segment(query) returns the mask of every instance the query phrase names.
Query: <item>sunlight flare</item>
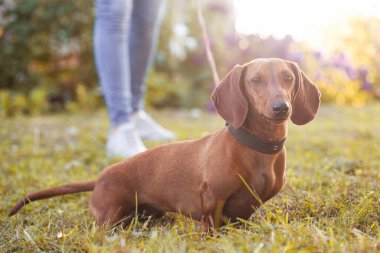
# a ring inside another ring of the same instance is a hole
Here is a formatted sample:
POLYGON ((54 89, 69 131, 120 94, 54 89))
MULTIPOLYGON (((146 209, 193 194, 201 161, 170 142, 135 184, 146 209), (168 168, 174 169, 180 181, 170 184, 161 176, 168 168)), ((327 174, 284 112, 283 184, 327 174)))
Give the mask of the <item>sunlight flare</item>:
POLYGON ((278 38, 283 37, 288 34, 297 39, 312 43, 318 43, 321 32, 333 25, 343 22, 350 17, 357 16, 376 17, 380 18, 380 5, 379 1, 373 0, 365 0, 361 1, 349 0, 337 0, 331 1, 327 0, 315 1, 289 0, 289 1, 274 0, 260 1, 235 0, 234 2, 236 13, 236 28, 239 33, 248 34, 252 34, 257 33, 263 36, 267 36, 272 35, 278 38))

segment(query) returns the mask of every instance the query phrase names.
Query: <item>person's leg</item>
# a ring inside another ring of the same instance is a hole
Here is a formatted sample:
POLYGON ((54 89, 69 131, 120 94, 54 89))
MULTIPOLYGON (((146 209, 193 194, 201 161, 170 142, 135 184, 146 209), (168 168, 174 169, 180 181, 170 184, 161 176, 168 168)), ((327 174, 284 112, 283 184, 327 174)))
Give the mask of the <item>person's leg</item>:
POLYGON ((96 13, 94 37, 94 42, 95 58, 97 70, 109 115, 112 127, 128 122, 132 111, 131 103, 132 99, 130 80, 130 59, 128 46, 129 36, 128 32, 130 24, 132 9, 132 0, 113 0, 109 1, 103 0, 96 0, 96 13))
POLYGON ((134 0, 131 23, 130 32, 129 48, 130 52, 131 74, 132 109, 134 113, 132 120, 136 127, 141 137, 145 139, 157 140, 175 139, 175 134, 165 129, 158 124, 148 115, 144 112, 144 98, 146 90, 146 81, 147 73, 152 63, 156 49, 157 41, 164 10, 166 4, 166 0, 134 0))
POLYGON ((96 0, 96 13, 94 41, 95 60, 100 81, 109 115, 111 126, 106 146, 107 154, 111 156, 119 156, 128 157, 143 151, 146 149, 141 140, 134 126, 130 121, 132 109, 132 98, 130 80, 130 59, 128 43, 130 23, 133 4, 132 0, 96 0))
POLYGON ((134 0, 134 4, 132 12, 130 32, 129 35, 129 43, 131 78, 132 106, 133 111, 144 110, 144 98, 146 90, 146 81, 147 73, 152 63, 154 56, 161 23, 166 2, 165 0, 134 0))

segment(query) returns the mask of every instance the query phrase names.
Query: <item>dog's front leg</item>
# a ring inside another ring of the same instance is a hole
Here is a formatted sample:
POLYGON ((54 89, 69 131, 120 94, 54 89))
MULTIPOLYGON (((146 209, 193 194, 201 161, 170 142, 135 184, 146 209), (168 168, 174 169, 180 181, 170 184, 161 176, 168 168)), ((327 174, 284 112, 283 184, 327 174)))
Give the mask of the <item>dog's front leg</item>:
POLYGON ((218 199, 211 189, 207 183, 203 183, 201 187, 201 191, 200 195, 201 199, 201 203, 202 219, 201 218, 202 230, 204 232, 208 232, 212 228, 217 228, 222 225, 223 217, 223 209, 225 201, 218 199))

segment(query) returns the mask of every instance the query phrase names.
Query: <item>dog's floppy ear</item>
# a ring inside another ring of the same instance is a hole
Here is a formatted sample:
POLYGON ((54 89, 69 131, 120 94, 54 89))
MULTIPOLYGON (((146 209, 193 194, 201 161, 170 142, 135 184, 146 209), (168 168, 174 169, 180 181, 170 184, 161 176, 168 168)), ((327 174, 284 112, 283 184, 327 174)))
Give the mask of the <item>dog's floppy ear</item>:
POLYGON ((248 110, 248 104, 246 99, 242 92, 240 81, 244 82, 244 76, 245 68, 237 64, 224 78, 212 93, 211 98, 219 114, 229 123, 236 129, 241 127, 245 121, 248 110))
POLYGON ((299 67, 296 63, 292 62, 287 62, 290 64, 293 71, 296 77, 295 89, 293 93, 292 100, 292 113, 291 118, 292 122, 298 125, 303 125, 309 122, 314 118, 318 111, 320 104, 320 98, 321 94, 316 86, 306 75, 299 67))

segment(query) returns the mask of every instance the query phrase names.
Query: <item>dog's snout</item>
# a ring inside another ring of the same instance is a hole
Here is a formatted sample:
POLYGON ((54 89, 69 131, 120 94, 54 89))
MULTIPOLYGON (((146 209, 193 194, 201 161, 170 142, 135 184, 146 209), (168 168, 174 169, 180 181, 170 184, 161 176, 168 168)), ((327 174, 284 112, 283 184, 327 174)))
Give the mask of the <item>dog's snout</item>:
POLYGON ((275 114, 275 115, 279 116, 286 115, 288 113, 289 109, 289 103, 286 101, 280 101, 282 102, 275 103, 272 105, 272 109, 275 114))

